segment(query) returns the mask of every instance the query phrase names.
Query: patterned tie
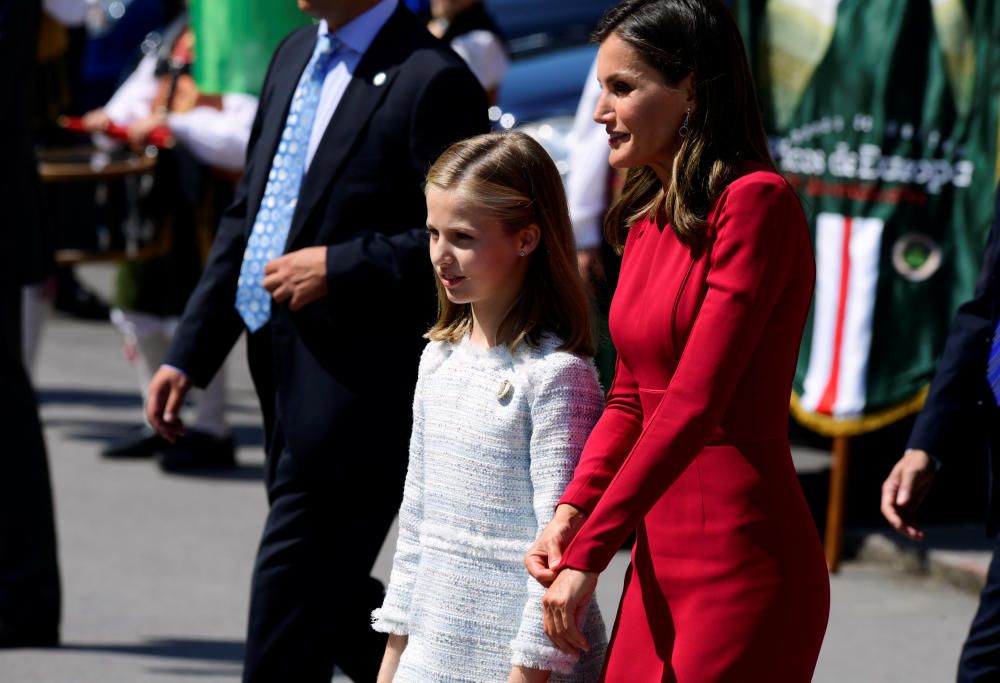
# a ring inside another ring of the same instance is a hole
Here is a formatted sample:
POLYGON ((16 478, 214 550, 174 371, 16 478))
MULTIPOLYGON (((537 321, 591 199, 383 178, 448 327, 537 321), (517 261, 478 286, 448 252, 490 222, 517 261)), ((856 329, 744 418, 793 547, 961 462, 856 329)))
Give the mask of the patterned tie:
POLYGON ((339 45, 338 41, 330 35, 324 34, 319 36, 314 52, 299 82, 294 94, 278 148, 273 159, 266 187, 242 261, 236 294, 235 307, 251 333, 257 330, 269 320, 271 313, 271 296, 263 286, 265 264, 283 253, 305 170, 307 151, 324 79, 339 45))
POLYGON ((987 378, 997 404, 1000 405, 1000 319, 998 321, 994 332, 987 370, 987 378))

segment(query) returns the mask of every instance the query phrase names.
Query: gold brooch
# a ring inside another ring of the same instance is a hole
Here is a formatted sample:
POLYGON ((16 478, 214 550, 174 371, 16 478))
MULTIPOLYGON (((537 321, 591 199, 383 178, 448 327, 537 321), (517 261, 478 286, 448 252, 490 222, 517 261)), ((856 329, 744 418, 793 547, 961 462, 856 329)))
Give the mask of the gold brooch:
POLYGON ((513 395, 514 387, 510 381, 505 379, 501 382, 497 391, 496 396, 499 401, 504 401, 508 399, 513 395))

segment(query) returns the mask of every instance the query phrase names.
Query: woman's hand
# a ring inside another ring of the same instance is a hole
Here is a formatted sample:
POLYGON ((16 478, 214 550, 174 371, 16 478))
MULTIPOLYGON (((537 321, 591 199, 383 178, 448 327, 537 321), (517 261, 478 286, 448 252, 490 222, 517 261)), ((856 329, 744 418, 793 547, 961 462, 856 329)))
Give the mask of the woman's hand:
POLYGON ((543 530, 525 556, 524 563, 530 575, 547 588, 555 580, 562 553, 568 545, 584 522, 586 515, 579 509, 563 503, 557 507, 554 517, 543 530))
POLYGON ((567 568, 562 570, 543 597, 543 616, 545 633, 558 649, 569 654, 578 654, 579 650, 590 650, 590 644, 578 627, 579 618, 594 592, 597 584, 598 574, 593 572, 585 572, 567 568))
POLYGON ((390 634, 388 640, 377 678, 377 683, 392 683, 400 661, 401 656, 407 645, 409 636, 403 635, 390 634))
POLYGON ((514 666, 507 680, 507 683, 548 683, 551 671, 528 668, 519 666, 514 666))

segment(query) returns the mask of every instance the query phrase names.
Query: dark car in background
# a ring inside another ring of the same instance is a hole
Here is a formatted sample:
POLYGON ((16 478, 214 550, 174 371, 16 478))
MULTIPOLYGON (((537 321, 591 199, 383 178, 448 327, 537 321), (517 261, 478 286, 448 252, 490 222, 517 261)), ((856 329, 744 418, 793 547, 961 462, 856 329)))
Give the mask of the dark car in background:
POLYGON ((565 175, 568 170, 569 147, 567 139, 586 78, 598 47, 590 41, 590 35, 604 12, 616 3, 612 0, 485 0, 485 4, 507 37, 511 48, 512 62, 500 90, 499 103, 489 111, 495 130, 520 129, 537 139, 554 158, 561 174, 565 175))

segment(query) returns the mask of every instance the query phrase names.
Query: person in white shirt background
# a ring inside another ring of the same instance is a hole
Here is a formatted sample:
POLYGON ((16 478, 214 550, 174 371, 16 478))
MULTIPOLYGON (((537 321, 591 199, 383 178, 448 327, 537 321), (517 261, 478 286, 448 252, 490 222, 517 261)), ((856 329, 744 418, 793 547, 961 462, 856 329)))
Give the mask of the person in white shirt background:
MULTIPOLYGON (((166 31, 161 48, 146 55, 105 105, 84 115, 84 126, 98 134, 112 124, 127 128, 129 141, 137 149, 145 147, 153 130, 168 133, 176 147, 160 151, 153 189, 144 201, 145 217, 156 222, 156 256, 121 265, 111 320, 124 335, 126 356, 136 367, 140 389, 144 391, 167 351, 187 299, 197 282, 203 257, 222 208, 229 202, 235 178, 242 170, 250 131, 257 109, 257 97, 243 92, 209 96, 198 92, 184 62, 197 50, 183 14, 166 31)), ((155 455, 165 470, 176 471, 235 465, 233 440, 225 418, 225 369, 198 395, 191 429, 180 443, 171 445, 147 428, 111 444, 102 453, 108 457, 146 457, 155 455)), ((100 134, 97 142, 104 147, 117 144, 100 134)))
POLYGON ((432 18, 428 25, 430 32, 448 43, 453 50, 462 57, 485 90, 490 105, 496 104, 500 88, 510 63, 510 55, 505 37, 480 0, 430 0, 432 18))
POLYGON ((613 378, 616 354, 608 329, 607 317, 612 295, 616 284, 620 258, 604 239, 603 222, 614 193, 614 184, 621 178, 613 172, 608 160, 607 134, 603 126, 594 122, 593 116, 601 90, 596 74, 596 59, 588 72, 569 136, 569 171, 566 177, 567 201, 577 249, 577 260, 579 271, 594 300, 595 316, 598 332, 595 360, 603 387, 608 388, 613 378))

